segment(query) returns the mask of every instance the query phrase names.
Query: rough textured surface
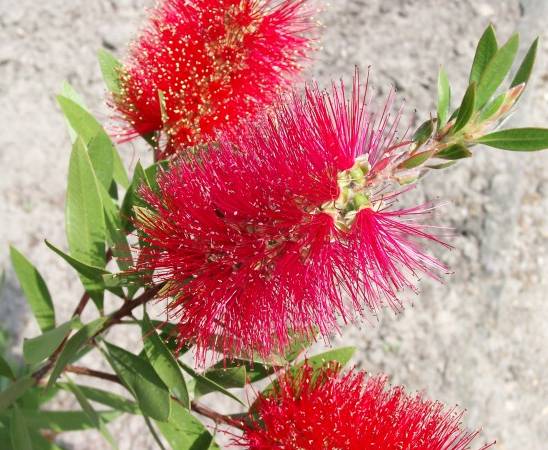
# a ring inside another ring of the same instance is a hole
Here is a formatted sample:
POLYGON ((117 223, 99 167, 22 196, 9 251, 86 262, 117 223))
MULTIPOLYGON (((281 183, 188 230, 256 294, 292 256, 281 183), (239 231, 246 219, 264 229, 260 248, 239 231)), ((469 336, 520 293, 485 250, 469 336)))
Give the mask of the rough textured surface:
MULTIPOLYGON (((444 286, 423 282, 423 291, 399 318, 388 314, 370 326, 350 327, 332 343, 357 345, 356 364, 374 373, 384 371, 413 390, 424 389, 430 396, 468 409, 471 426, 483 425, 485 438, 498 440, 498 449, 545 450, 548 434, 547 328, 548 306, 545 293, 548 288, 548 224, 548 154, 520 155, 478 147, 475 157, 440 175, 432 174, 412 196, 416 198, 439 198, 447 203, 437 211, 438 223, 454 228, 454 251, 440 255, 454 270, 444 286)), ((0 265, 8 266, 7 243, 15 244, 40 268, 53 294, 60 319, 67 318, 82 291, 74 274, 41 241, 45 237, 62 246, 65 242, 63 226, 64 192, 69 150, 68 136, 53 96, 66 78, 82 93, 91 109, 104 119, 108 114, 102 103, 103 88, 94 52, 103 45, 120 54, 139 24, 146 0, 49 1, 3 0, 0 5, 0 122, 4 127, 0 137, 0 163, 3 169, 0 185, 0 265)), ((461 98, 476 40, 490 20, 504 39, 517 27, 528 37, 545 29, 539 25, 548 19, 548 8, 542 0, 485 0, 452 2, 437 0, 334 0, 321 15, 327 30, 312 73, 323 82, 351 73, 355 64, 363 69, 372 64, 372 78, 379 93, 386 93, 391 83, 396 85, 410 113, 416 108, 420 119, 433 109, 435 78, 439 64, 445 64, 455 87, 455 98, 461 98)), ((8 267, 7 284, 0 307, 0 325, 13 334, 13 354, 21 354, 21 337, 34 334, 38 329, 29 315, 13 274, 8 267)), ((546 57, 548 47, 544 45, 536 72, 534 95, 513 120, 539 125, 548 124, 546 57)), ((152 449, 140 419, 122 418, 110 427, 124 449, 152 449)), ((97 433, 71 434, 62 441, 78 450, 107 448, 97 433)), ((128 165, 134 165, 139 149, 128 145, 124 150, 128 165)), ((125 328, 111 339, 133 343, 125 328)), ((90 355, 90 364, 100 368, 99 363, 90 355)))

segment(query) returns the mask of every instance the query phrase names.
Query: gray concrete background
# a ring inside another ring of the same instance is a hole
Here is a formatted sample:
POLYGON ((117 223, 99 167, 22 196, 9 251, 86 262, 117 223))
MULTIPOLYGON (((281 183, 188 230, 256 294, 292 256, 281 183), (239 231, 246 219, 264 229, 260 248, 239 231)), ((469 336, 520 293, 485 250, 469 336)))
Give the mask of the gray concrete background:
MULTIPOLYGON (((354 364, 373 373, 387 372, 395 383, 403 383, 411 390, 424 390, 432 397, 467 409, 470 426, 483 426, 485 439, 498 439, 497 450, 548 449, 548 329, 545 324, 548 314, 548 226, 548 154, 521 155, 478 147, 475 157, 444 173, 427 177, 412 200, 438 198, 448 203, 437 211, 437 222, 455 229, 451 242, 456 249, 438 254, 454 271, 443 286, 425 281, 421 292, 399 318, 387 313, 376 325, 348 328, 332 343, 358 346, 354 364)), ((69 80, 85 98, 91 109, 106 122, 108 113, 102 102, 103 88, 95 56, 96 49, 106 45, 120 55, 137 28, 148 0, 47 0, 0 0, 0 167, 0 265, 7 268, 7 284, 0 307, 0 325, 11 332, 14 356, 21 353, 21 338, 37 332, 8 264, 8 242, 18 246, 38 267, 48 282, 61 320, 68 317, 82 291, 74 274, 41 241, 46 237, 56 244, 65 245, 63 225, 64 194, 69 152, 68 134, 53 97, 64 79, 69 80)), ((371 64, 375 88, 382 94, 394 83, 407 104, 408 118, 416 108, 420 117, 427 117, 434 106, 436 73, 441 63, 449 72, 457 100, 461 98, 476 43, 486 25, 492 20, 502 40, 518 28, 528 37, 547 34, 548 6, 546 0, 461 0, 332 0, 321 15, 325 28, 322 47, 310 72, 324 84, 331 78, 350 75, 355 64, 364 69, 371 64)), ((548 126, 547 45, 544 39, 530 97, 514 121, 533 125, 548 126)), ((110 427, 124 449, 154 449, 139 419, 123 417, 110 427)), ((107 449, 97 433, 70 434, 62 441, 76 449, 107 449)), ((128 145, 122 150, 129 166, 141 154, 138 146, 128 145)), ((137 340, 124 330, 111 337, 131 344, 137 340)), ((102 364, 90 355, 89 363, 99 368, 102 364)), ((60 399, 60 406, 70 406, 71 399, 60 399)))

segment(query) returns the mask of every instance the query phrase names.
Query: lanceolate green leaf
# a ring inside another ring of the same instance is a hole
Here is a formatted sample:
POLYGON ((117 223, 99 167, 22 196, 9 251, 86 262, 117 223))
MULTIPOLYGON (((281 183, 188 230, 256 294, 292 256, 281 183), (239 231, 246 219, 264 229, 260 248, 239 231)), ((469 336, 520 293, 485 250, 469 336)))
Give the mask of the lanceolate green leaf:
MULTIPOLYGON (((225 388, 241 388, 245 387, 247 380, 247 374, 245 365, 239 367, 211 369, 204 374, 206 378, 225 388)), ((215 391, 211 384, 207 384, 197 379, 194 391, 195 398, 202 396, 215 391)))
POLYGON ((64 369, 83 346, 87 344, 90 338, 100 331, 107 319, 108 318, 100 318, 87 324, 77 331, 73 336, 69 338, 59 356, 50 376, 48 383, 48 388, 52 387, 55 382, 64 369))
POLYGON ((539 38, 536 38, 529 49, 520 66, 511 84, 511 88, 522 83, 526 83, 528 82, 533 69, 535 63, 538 46, 539 38))
POLYGON ((472 154, 469 149, 465 146, 461 144, 453 144, 436 154, 436 157, 443 159, 450 160, 457 160, 465 158, 472 156, 472 154))
POLYGON ((20 409, 16 406, 14 406, 10 422, 10 431, 11 443, 14 450, 33 450, 33 447, 29 433, 29 429, 26 422, 24 417, 20 409))
POLYGON ((10 254, 13 266, 24 294, 41 330, 46 331, 55 327, 55 314, 51 296, 44 280, 36 268, 14 247, 10 247, 10 254))
POLYGON ((495 115, 500 109, 504 103, 506 99, 507 93, 502 93, 496 97, 482 109, 478 121, 481 123, 489 119, 495 115))
POLYGON ((403 168, 408 169, 412 169, 418 167, 426 161, 432 156, 434 152, 433 150, 423 152, 419 153, 412 156, 400 165, 403 168))
POLYGON ((57 348, 61 343, 73 326, 73 321, 69 321, 37 337, 30 339, 25 339, 23 345, 23 353, 25 361, 28 365, 33 365, 38 363, 50 356, 57 348))
POLYGON ((48 241, 46 239, 45 243, 49 248, 60 256, 74 268, 79 273, 85 287, 91 293, 97 292, 101 293, 106 288, 118 296, 123 297, 123 291, 119 288, 115 286, 106 286, 104 282, 104 277, 112 274, 104 269, 86 264, 68 255, 48 241))
POLYGON ((178 364, 172 354, 162 341, 156 332, 146 312, 142 321, 142 330, 144 349, 148 359, 157 374, 169 389, 171 393, 183 403, 188 409, 190 406, 190 401, 186 384, 178 364))
MULTIPOLYGON (((72 431, 85 430, 94 428, 94 424, 83 411, 48 411, 22 410, 28 425, 32 429, 50 430, 57 433, 72 431)), ((121 413, 117 411, 97 411, 97 413, 105 423, 111 422, 120 416, 121 413)))
POLYGON ((467 125, 471 118, 474 112, 476 97, 476 83, 472 82, 468 88, 464 96, 461 104, 459 108, 459 112, 456 119, 455 123, 452 129, 452 132, 455 133, 459 131, 467 125))
POLYGON ((434 130, 433 120, 428 120, 423 123, 415 132, 412 139, 416 147, 420 147, 424 143, 430 138, 434 130))
POLYGON ((481 137, 476 142, 500 149, 516 151, 536 151, 548 148, 548 129, 542 128, 516 128, 497 131, 481 137))
POLYGON ((437 125, 438 129, 442 128, 446 124, 451 102, 451 90, 448 78, 446 73, 444 69, 440 68, 438 79, 438 95, 437 112, 438 118, 437 125))
POLYGON ((190 375, 195 379, 197 384, 199 383, 206 387, 211 392, 220 392, 236 401, 241 404, 245 406, 243 402, 240 399, 225 388, 214 381, 210 379, 205 376, 200 374, 190 367, 183 363, 179 361, 180 366, 190 375))
POLYGON ((0 357, 0 376, 1 376, 14 380, 15 376, 10 365, 9 364, 4 358, 1 354, 0 357))
POLYGON ((120 73, 122 65, 111 53, 104 49, 100 49, 98 53, 98 58, 102 74, 107 88, 111 93, 116 94, 120 94, 120 73))
POLYGON ((197 419, 187 410, 177 403, 172 402, 172 413, 169 422, 163 422, 157 421, 156 424, 160 432, 167 441, 172 449, 181 450, 220 450, 220 447, 215 443, 211 434, 198 419, 197 419))
POLYGON ((476 102, 476 110, 481 108, 488 102, 509 73, 516 55, 519 45, 519 35, 515 34, 500 48, 492 58, 485 68, 479 81, 477 89, 476 102))
MULTIPOLYGON (((67 192, 66 215, 66 225, 67 237, 71 256, 80 261, 91 266, 104 267, 105 263, 105 240, 106 230, 102 204, 98 188, 98 184, 84 141, 79 137, 75 142, 70 160, 67 192)), ((93 298, 98 308, 102 310, 102 295, 97 295, 93 298)), ((82 281, 86 287, 89 280, 82 276, 82 281)))
POLYGON ((474 82, 479 83, 479 81, 488 64, 491 60, 497 51, 498 45, 494 27, 490 24, 481 37, 477 47, 470 75, 470 83, 474 82))
POLYGON ((34 380, 31 376, 26 376, 15 381, 4 390, 0 394, 0 412, 4 410, 8 407, 25 393, 30 387, 34 385, 34 380))
POLYGON ((108 353, 107 357, 112 367, 135 397, 143 414, 160 421, 167 421, 170 414, 170 399, 169 390, 153 369, 149 362, 132 354, 121 348, 106 342, 108 353))
POLYGON ((79 388, 76 384, 74 384, 69 378, 68 383, 69 390, 73 393, 81 407, 83 411, 95 428, 97 428, 106 441, 107 441, 112 448, 117 449, 117 446, 112 436, 108 430, 102 418, 95 410, 84 394, 79 388))
MULTIPOLYGON (((110 407, 117 411, 133 414, 137 415, 141 413, 137 404, 130 400, 117 394, 88 386, 81 385, 77 385, 79 390, 84 394, 87 399, 110 407)), ((67 383, 58 383, 58 386, 67 390, 69 389, 67 383)))

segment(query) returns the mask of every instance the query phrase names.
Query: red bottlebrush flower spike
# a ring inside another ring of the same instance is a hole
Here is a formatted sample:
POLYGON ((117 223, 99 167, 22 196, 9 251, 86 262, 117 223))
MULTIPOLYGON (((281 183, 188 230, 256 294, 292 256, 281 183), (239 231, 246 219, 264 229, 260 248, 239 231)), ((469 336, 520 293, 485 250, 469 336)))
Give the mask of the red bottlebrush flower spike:
POLYGON ((396 294, 404 288, 414 288, 413 276, 425 274, 435 277, 445 267, 420 249, 419 241, 438 241, 417 219, 431 211, 428 205, 396 210, 392 204, 399 193, 386 191, 392 185, 387 174, 379 176, 379 162, 383 171, 402 156, 394 134, 399 114, 390 121, 390 105, 376 120, 367 110, 357 76, 351 98, 346 102, 344 87, 334 88, 332 97, 314 87, 308 89, 304 98, 295 97, 257 124, 248 124, 239 129, 239 136, 226 136, 192 162, 180 160, 158 178, 159 190, 143 189, 141 194, 151 208, 139 212, 136 225, 146 246, 141 247, 138 270, 149 273, 153 283, 167 282, 160 295, 171 298, 168 309, 179 318, 180 341, 196 343, 199 352, 215 346, 228 356, 258 353, 264 357, 283 350, 289 343, 292 332, 309 337, 318 331, 326 336, 336 329, 339 315, 348 320, 367 310, 376 311, 386 302, 398 311, 401 306, 396 294))
POLYGON ((162 157, 171 154, 181 147, 199 144, 214 136, 218 130, 229 128, 270 104, 301 68, 300 63, 309 54, 313 26, 310 15, 306 9, 306 0, 162 0, 151 13, 149 23, 138 40, 133 43, 128 59, 121 72, 121 92, 113 97, 114 105, 128 124, 120 132, 123 139, 163 131, 168 138, 162 157))
MULTIPOLYGON (((367 378, 364 372, 353 372, 343 375, 332 369, 319 369, 319 373, 315 373, 310 366, 306 365, 295 373, 282 375, 274 392, 268 396, 259 398, 255 412, 250 419, 241 439, 236 439, 236 443, 251 450, 363 450, 367 449, 398 450, 469 450, 478 433, 463 430, 461 424, 463 413, 445 408, 442 404, 424 399, 422 395, 408 395, 402 387, 388 388, 386 377, 367 378)), ((492 447, 486 444, 480 450, 492 447)))

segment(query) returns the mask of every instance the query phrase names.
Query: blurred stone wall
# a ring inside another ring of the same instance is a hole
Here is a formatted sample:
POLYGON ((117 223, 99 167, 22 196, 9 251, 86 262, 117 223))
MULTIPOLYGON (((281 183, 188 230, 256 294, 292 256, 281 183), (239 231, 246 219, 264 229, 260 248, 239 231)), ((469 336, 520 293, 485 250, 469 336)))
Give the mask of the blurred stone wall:
MULTIPOLYGON (((412 390, 424 390, 432 397, 467 409, 470 426, 483 426, 485 439, 498 439, 498 450, 546 450, 548 439, 548 375, 547 327, 548 257, 548 154, 521 155, 479 147, 474 157, 439 175, 433 173, 408 197, 410 201, 439 199, 444 205, 437 210, 436 222, 453 229, 452 250, 437 253, 455 272, 441 285, 424 280, 422 293, 409 299, 410 306, 398 318, 388 313, 369 325, 348 327, 333 343, 357 346, 356 365, 373 373, 385 372, 412 390)), ((0 326, 11 331, 13 355, 20 355, 22 338, 37 332, 8 263, 8 243, 14 244, 36 264, 49 284, 61 320, 69 316, 82 290, 74 274, 42 243, 45 237, 60 245, 65 245, 63 222, 65 180, 69 154, 69 139, 54 97, 64 79, 72 83, 97 115, 107 121, 108 113, 102 101, 103 87, 94 52, 103 45, 120 55, 139 25, 147 0, 47 0, 0 0, 0 167, 0 265, 7 267, 7 283, 0 306, 0 326)), ((477 39, 491 20, 503 40, 518 28, 529 42, 534 34, 547 34, 548 2, 541 0, 332 0, 320 15, 325 28, 323 43, 310 74, 324 83, 351 75, 356 65, 365 71, 369 65, 375 91, 382 97, 393 84, 406 104, 407 120, 426 118, 434 108, 436 72, 442 63, 450 75, 456 100, 461 99, 477 39)), ((532 92, 513 122, 548 126, 547 46, 542 43, 532 92)), ((152 449, 139 418, 123 418, 111 426, 123 449, 152 449)), ((63 441, 78 450, 107 448, 97 433, 71 434, 63 441)), ((137 145, 126 145, 123 151, 128 165, 134 165, 138 157, 147 157, 137 145)), ((120 333, 110 337, 131 343, 136 338, 120 333)), ((91 356, 88 363, 100 367, 100 363, 91 356)), ((61 406, 71 404, 68 398, 61 401, 61 406)))

